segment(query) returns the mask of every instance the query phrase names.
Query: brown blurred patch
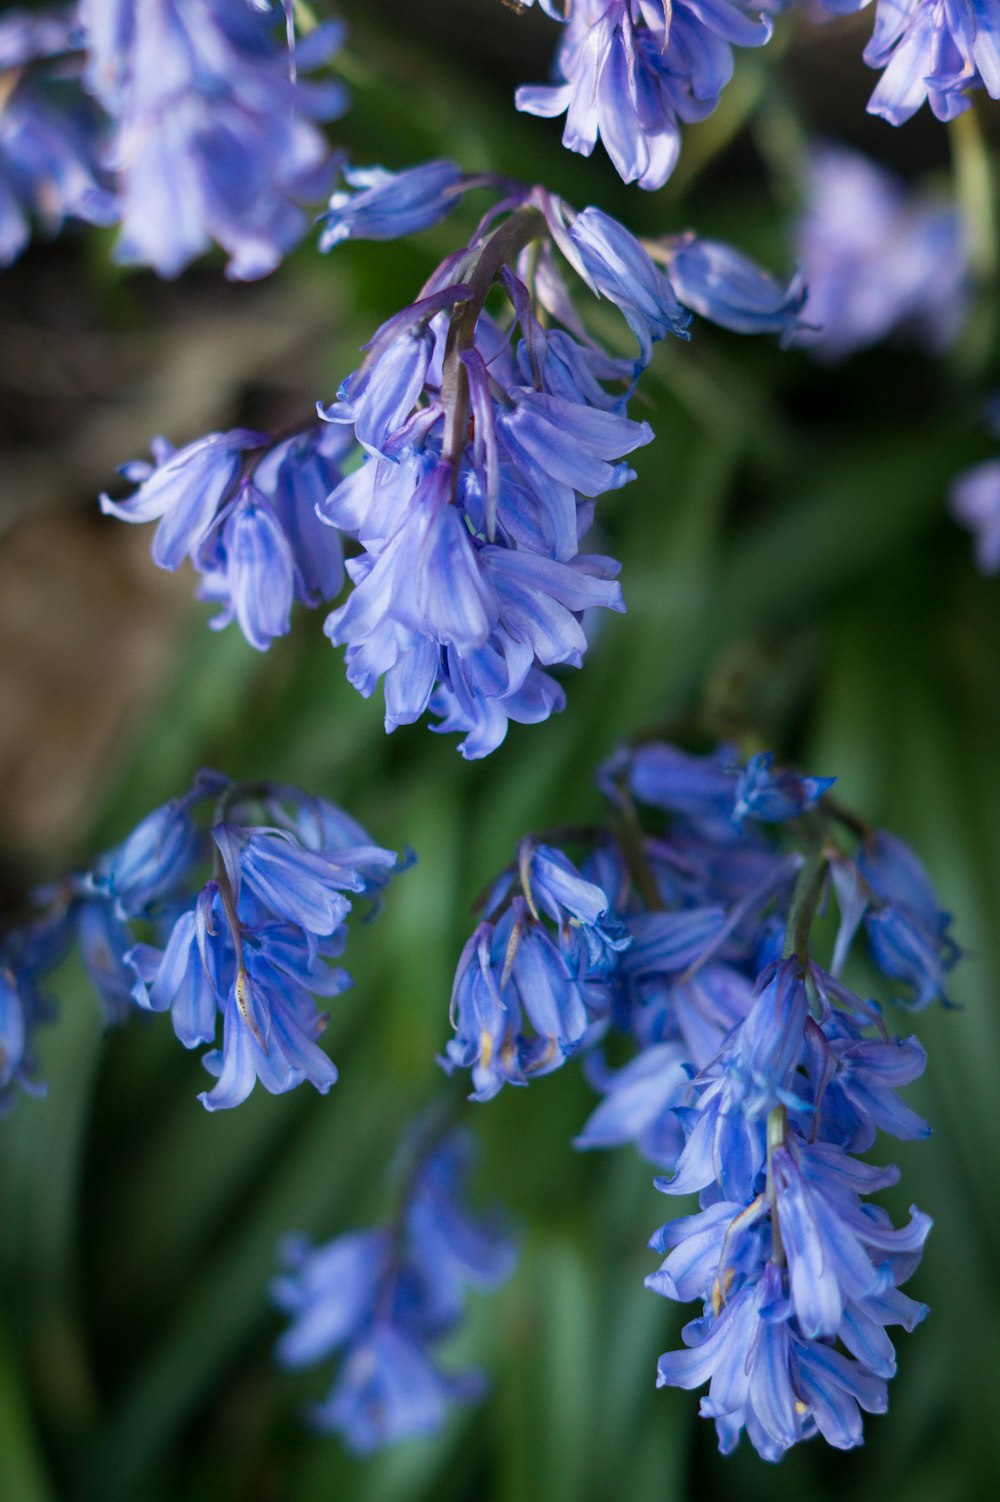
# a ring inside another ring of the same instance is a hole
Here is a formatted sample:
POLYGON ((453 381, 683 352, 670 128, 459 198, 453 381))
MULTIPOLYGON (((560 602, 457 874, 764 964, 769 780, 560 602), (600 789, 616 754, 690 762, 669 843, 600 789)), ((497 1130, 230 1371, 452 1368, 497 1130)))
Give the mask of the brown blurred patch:
POLYGON ((194 593, 191 573, 163 574, 149 560, 150 526, 130 527, 97 514, 98 491, 128 492, 115 473, 118 463, 148 454, 149 438, 160 432, 179 445, 211 430, 242 424, 270 428, 309 411, 322 391, 322 363, 334 329, 330 301, 288 279, 251 287, 228 286, 214 271, 198 269, 181 283, 164 285, 142 276, 97 294, 74 245, 33 248, 0 286, 0 792, 0 844, 18 864, 49 872, 67 858, 92 817, 95 802, 110 787, 170 674, 194 593))

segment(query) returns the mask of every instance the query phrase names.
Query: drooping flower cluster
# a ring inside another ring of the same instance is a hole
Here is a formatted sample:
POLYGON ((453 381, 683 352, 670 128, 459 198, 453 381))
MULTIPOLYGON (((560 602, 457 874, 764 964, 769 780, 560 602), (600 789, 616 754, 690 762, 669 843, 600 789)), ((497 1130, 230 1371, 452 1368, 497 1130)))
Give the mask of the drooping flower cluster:
POLYGON ((100 997, 108 1025, 118 1025, 139 1011, 171 1014, 175 1034, 187 1049, 217 1042, 221 1019, 222 1041, 203 1060, 218 1083, 199 1097, 209 1111, 237 1106, 259 1080, 270 1093, 282 1093, 307 1080, 325 1094, 338 1072, 317 1043, 327 1021, 313 998, 336 995, 350 985, 350 976, 334 964, 347 943, 345 921, 354 896, 373 897, 384 886, 397 862, 395 853, 375 846, 361 826, 331 803, 276 783, 245 788, 216 773, 201 773, 189 793, 149 814, 123 844, 100 857, 91 870, 33 893, 28 905, 40 914, 5 934, 0 952, 0 1084, 29 1083, 33 1063, 30 1032, 51 1012, 37 986, 74 940, 100 997), (195 819, 210 807, 210 827, 195 819))
POLYGON ((285 443, 243 430, 211 435, 175 453, 158 440, 155 466, 129 465, 123 472, 140 487, 124 502, 102 501, 104 509, 128 521, 160 520, 152 553, 159 565, 174 569, 188 556, 205 579, 200 593, 224 606, 216 625, 236 618, 253 646, 263 648, 288 628, 292 597, 314 606, 340 585, 341 534, 361 553, 346 564, 354 591, 326 620, 326 634, 346 651, 348 680, 366 697, 384 680, 387 730, 416 721, 428 709, 439 717, 438 730, 460 732, 466 757, 484 757, 503 740, 510 720, 535 723, 564 705, 564 692, 548 669, 580 665, 588 645, 582 617, 593 607, 624 610, 616 560, 584 550, 596 498, 634 478, 625 457, 653 438, 648 424, 630 419, 627 404, 656 340, 687 331, 690 307, 734 330, 790 335, 804 294, 796 282, 788 290, 728 247, 686 236, 645 245, 596 207, 577 213, 555 195, 492 177, 472 177, 439 160, 394 175, 381 169, 349 170, 325 217, 321 245, 409 234, 442 220, 466 192, 486 186, 500 197, 468 244, 447 257, 412 304, 390 318, 370 340, 363 365, 343 382, 334 403, 285 443), (567 267, 595 294, 617 304, 640 345, 635 359, 608 353, 587 331, 569 293, 567 267), (342 478, 335 469, 356 439, 362 461, 342 478), (676 269, 681 297, 656 261, 676 269))
POLYGON ((125 465, 120 472, 138 487, 131 497, 116 502, 102 495, 101 510, 131 523, 159 520, 151 551, 156 564, 174 571, 188 558, 201 577, 199 596, 221 606, 211 625, 218 630, 236 619, 249 644, 265 651, 275 637, 289 632, 293 600, 312 609, 337 595, 343 581, 343 551, 339 532, 322 524, 315 509, 341 480, 341 464, 352 445, 351 435, 343 429, 315 421, 285 437, 239 429, 210 434, 176 451, 165 439, 153 440, 154 464, 138 461, 125 465))
POLYGON ((686 1349, 660 1358, 659 1383, 691 1387, 712 1382, 701 1412, 716 1420, 723 1451, 733 1448, 743 1430, 768 1460, 817 1431, 838 1448, 861 1442, 860 1410, 882 1411, 895 1359, 885 1326, 913 1327, 926 1311, 898 1290, 916 1266, 930 1222, 916 1210, 902 1231, 863 1197, 896 1181, 896 1172, 859 1161, 881 1130, 910 1140, 929 1128, 895 1093, 923 1071, 924 1053, 916 1039, 891 1037, 877 1002, 858 997, 841 978, 857 933, 865 927, 870 962, 914 1009, 946 997, 947 975, 958 953, 921 863, 900 839, 867 829, 829 799, 830 778, 804 777, 760 753, 743 765, 729 748, 704 757, 656 744, 621 753, 601 770, 599 782, 617 812, 608 828, 573 836, 587 852, 580 871, 554 849, 527 841, 488 900, 501 919, 482 923, 460 959, 452 1011, 458 1037, 448 1048, 448 1064, 471 1067, 475 1100, 555 1067, 570 1053, 586 1051, 587 1075, 604 1096, 576 1140, 581 1149, 631 1143, 670 1175, 656 1182, 666 1194, 700 1193, 700 1210, 661 1229, 651 1244, 667 1258, 648 1286, 678 1301, 703 1300, 705 1314, 684 1330, 686 1349), (813 920, 832 894, 840 914, 826 967, 814 955, 813 920), (595 1045, 616 1035, 632 1040, 633 1058, 614 1068, 595 1045), (515 976, 523 934, 530 935, 529 963, 515 976), (538 919, 541 913, 559 927, 557 944, 538 919))
POLYGON ((801 315, 806 326, 795 338, 824 358, 836 360, 901 330, 936 351, 947 347, 961 330, 968 304, 969 259, 964 227, 958 209, 949 202, 911 193, 889 172, 866 157, 840 146, 824 146, 814 153, 809 163, 805 207, 797 228, 797 253, 809 292, 801 315))
POLYGON ((568 149, 590 156, 599 137, 621 178, 651 191, 660 188, 672 173, 680 151, 681 125, 702 120, 714 111, 733 71, 733 46, 759 47, 772 36, 766 5, 746 0, 590 0, 571 0, 555 66, 559 81, 554 86, 521 86, 515 95, 518 110, 546 117, 566 116, 562 142, 568 149))
POLYGON ((80 42, 73 8, 67 7, 41 16, 17 9, 0 18, 0 266, 7 266, 18 257, 30 240, 32 219, 38 220, 47 234, 55 234, 68 217, 110 223, 114 216, 113 201, 102 180, 94 118, 74 83, 64 76, 64 57, 80 42))
POLYGON ((273 1284, 273 1299, 293 1320, 278 1346, 278 1360, 287 1367, 306 1367, 342 1351, 338 1375, 328 1399, 311 1410, 313 1423, 320 1429, 339 1432, 352 1450, 364 1453, 406 1437, 433 1432, 441 1426, 452 1403, 473 1401, 483 1391, 484 1379, 479 1371, 446 1372, 437 1365, 433 1348, 460 1323, 468 1286, 491 1289, 508 1279, 516 1259, 516 1244, 500 1214, 474 1217, 464 1204, 466 1183, 476 1150, 470 1134, 456 1130, 422 1153, 406 1175, 399 1207, 391 1221, 371 1230, 351 1232, 317 1248, 300 1237, 290 1238, 284 1250, 288 1271, 273 1284))
MULTIPOLYGON (((634 477, 624 457, 653 438, 649 426, 627 417, 627 401, 657 339, 686 332, 689 316, 655 259, 670 254, 642 244, 620 224, 594 207, 578 213, 544 189, 464 176, 449 163, 435 162, 394 176, 380 171, 347 178, 357 192, 336 194, 326 219, 325 243, 410 232, 442 219, 461 193, 486 184, 502 195, 469 244, 447 258, 411 305, 389 320, 371 340, 363 366, 345 381, 326 418, 351 425, 368 458, 320 508, 322 516, 358 540, 365 552, 347 564, 355 592, 326 622, 330 640, 347 646, 348 678, 367 696, 384 677, 387 729, 416 720, 427 708, 442 717, 438 729, 463 732, 463 755, 484 756, 502 741, 509 720, 542 720, 565 701, 549 667, 580 664, 587 642, 581 617, 589 607, 623 608, 615 561, 581 551, 597 497, 634 477), (597 295, 617 304, 640 344, 638 360, 612 356, 587 333, 569 293, 566 265, 597 295)), ((787 314, 773 314, 753 327, 782 328, 787 314)), ((715 282, 731 289, 728 265, 715 282)))

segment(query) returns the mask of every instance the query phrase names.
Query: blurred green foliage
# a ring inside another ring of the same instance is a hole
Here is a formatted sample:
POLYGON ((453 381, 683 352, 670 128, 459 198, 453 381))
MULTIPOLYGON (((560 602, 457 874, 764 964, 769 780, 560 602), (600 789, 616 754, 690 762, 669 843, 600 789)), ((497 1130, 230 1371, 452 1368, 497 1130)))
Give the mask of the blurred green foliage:
MULTIPOLYGON (((623 559, 628 615, 605 622, 584 671, 567 677, 568 711, 543 726, 519 728, 486 764, 468 765, 422 725, 385 738, 378 704, 357 698, 312 617, 260 659, 232 630, 209 642, 199 609, 168 685, 93 825, 95 849, 182 788, 199 765, 299 782, 346 805, 386 844, 413 846, 420 862, 391 889, 376 927, 355 926, 349 962, 357 987, 335 1003, 328 1038, 342 1078, 330 1096, 256 1094, 237 1111, 210 1117, 194 1101, 203 1073, 158 1018, 103 1040, 82 976, 66 967, 60 1021, 41 1038, 48 1100, 25 1100, 1 1126, 0 1496, 7 1502, 424 1502, 569 1502, 835 1499, 869 1502, 973 1502, 995 1496, 1000 1464, 1000 1343, 997 1072, 1000 1065, 1000 812, 995 761, 1000 718, 1000 587, 974 575, 967 541, 943 514, 948 476, 983 452, 974 403, 998 356, 993 346, 946 365, 902 349, 877 350, 825 372, 805 356, 698 327, 691 345, 660 349, 642 398, 658 441, 637 456, 638 482, 601 505, 610 549, 623 559), (405 1121, 438 1091, 452 967, 470 924, 470 903, 526 830, 593 816, 592 768, 621 738, 647 726, 674 727, 707 705, 816 773, 837 773, 841 799, 913 841, 931 870, 968 953, 953 988, 964 1009, 920 1016, 930 1071, 911 1097, 936 1125, 930 1143, 897 1149, 905 1188, 938 1222, 912 1292, 932 1305, 933 1317, 902 1345, 889 1417, 868 1420, 866 1448, 843 1457, 813 1442, 769 1468, 747 1448, 723 1462, 692 1394, 654 1391, 655 1356, 674 1342, 681 1315, 641 1287, 655 1261, 644 1242, 670 1210, 630 1152, 585 1158, 567 1146, 592 1101, 574 1068, 468 1112, 483 1141, 482 1193, 508 1202, 527 1226, 525 1258, 510 1286, 475 1306, 454 1355, 486 1366, 494 1393, 432 1440, 414 1442, 362 1464, 300 1426, 300 1408, 323 1390, 322 1374, 279 1375, 269 1353, 281 1323, 266 1299, 279 1238, 292 1227, 322 1236, 369 1222, 385 1204, 384 1171, 405 1121)), ((787 268, 791 165, 809 121, 791 60, 745 54, 720 115, 688 135, 680 177, 653 199, 623 188, 604 164, 561 152, 556 127, 514 115, 505 87, 464 69, 461 54, 422 45, 358 0, 349 68, 356 102, 338 131, 357 159, 398 165, 437 153, 543 180, 579 204, 596 201, 640 228, 699 226, 787 268)), ((339 346, 328 353, 329 394, 374 326, 405 303, 460 231, 450 222, 411 244, 346 246, 324 263, 305 247, 281 273, 344 309, 339 346)), ((78 270, 98 280, 107 317, 132 317, 134 278, 109 277, 102 255, 78 270)), ((485 28, 502 25, 497 0, 467 0, 485 28)))

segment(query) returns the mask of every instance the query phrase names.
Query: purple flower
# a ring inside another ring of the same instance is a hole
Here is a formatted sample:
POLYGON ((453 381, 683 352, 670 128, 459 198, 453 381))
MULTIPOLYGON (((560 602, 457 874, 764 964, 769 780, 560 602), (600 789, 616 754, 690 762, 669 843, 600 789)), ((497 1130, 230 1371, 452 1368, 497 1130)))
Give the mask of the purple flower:
POLYGON ((321 220, 324 226, 319 243, 322 252, 348 239, 384 240, 400 238, 432 226, 447 216, 459 201, 463 175, 458 167, 446 160, 436 160, 393 173, 381 167, 343 168, 344 181, 353 193, 343 190, 334 193, 321 220))
POLYGON ((242 281, 268 275, 303 236, 309 222, 299 203, 316 201, 326 191, 333 168, 327 142, 313 122, 342 114, 346 96, 338 82, 306 83, 299 76, 324 65, 340 44, 343 29, 334 23, 318 27, 296 44, 294 71, 269 17, 241 0, 208 0, 193 10, 179 0, 154 0, 140 7, 117 0, 81 0, 80 13, 88 55, 85 82, 116 122, 107 162, 117 177, 121 230, 115 257, 126 264, 148 264, 164 276, 174 276, 215 242, 228 253, 227 275, 242 281))
POLYGON ((739 823, 748 817, 765 822, 778 823, 797 816, 813 808, 826 790, 835 782, 836 778, 804 777, 789 769, 772 770, 773 758, 772 753, 761 753, 749 758, 736 786, 733 817, 739 823))
POLYGON ((515 94, 518 110, 548 117, 567 115, 562 144, 589 157, 599 137, 621 178, 651 191, 662 186, 673 170, 680 150, 680 125, 705 118, 714 110, 733 69, 732 45, 761 46, 771 37, 771 24, 764 16, 749 17, 750 6, 727 0, 603 0, 574 0, 555 64, 561 82, 553 86, 524 86, 515 94))
POLYGON ((434 1346, 461 1323, 467 1287, 494 1288, 511 1276, 517 1249, 504 1220, 495 1212, 474 1218, 464 1203, 465 1186, 474 1157, 474 1142, 465 1133, 453 1132, 435 1146, 422 1145, 394 1223, 365 1232, 351 1232, 315 1249, 302 1237, 290 1238, 283 1251, 289 1271, 272 1283, 272 1298, 294 1321, 276 1348, 280 1363, 297 1368, 344 1352, 330 1398, 312 1409, 313 1422, 322 1429, 338 1431, 352 1450, 364 1454, 414 1434, 431 1433, 442 1425, 452 1404, 478 1398, 485 1384, 478 1371, 444 1372, 437 1364, 434 1346))
POLYGON ((153 464, 137 461, 122 467, 123 475, 138 486, 133 495, 119 502, 102 495, 101 510, 133 524, 160 519, 151 547, 155 563, 173 571, 188 557, 202 578, 198 595, 222 607, 211 623, 217 630, 236 620, 250 645, 265 651, 275 637, 289 632, 293 600, 312 607, 336 593, 343 579, 343 554, 339 532, 321 522, 315 508, 340 481, 339 461, 351 445, 350 434, 318 422, 289 437, 273 440, 264 434, 242 429, 210 434, 177 451, 163 439, 153 440, 153 464))
POLYGON ((900 328, 934 349, 946 348, 955 339, 964 318, 968 297, 968 249, 960 216, 953 204, 906 193, 901 183, 876 163, 839 145, 815 151, 809 167, 806 208, 798 227, 797 254, 809 292, 802 313, 803 328, 795 340, 833 361, 885 338, 900 328))
POLYGON ((99 165, 99 142, 96 113, 88 109, 65 58, 77 44, 74 12, 68 9, 35 16, 19 9, 0 18, 0 65, 3 102, 0 112, 0 266, 11 265, 29 242, 32 218, 37 219, 46 233, 54 236, 67 218, 109 223, 113 210, 99 165), (19 71, 32 64, 30 72, 19 71))
POLYGON ((668 249, 667 264, 670 281, 680 303, 693 312, 727 329, 743 334, 774 333, 779 334, 783 345, 788 343, 801 326, 799 315, 808 294, 801 271, 785 286, 739 252, 725 244, 688 235, 665 242, 668 249))
POLYGON ((868 910, 865 920, 872 956, 879 969, 890 978, 902 982, 914 991, 913 1007, 922 1008, 937 998, 946 1001, 946 977, 961 952, 949 933, 951 915, 941 909, 926 871, 912 849, 896 836, 878 830, 872 842, 863 849, 856 864, 877 899, 868 910))
POLYGON ((939 120, 950 120, 970 107, 969 90, 983 87, 992 99, 1000 98, 1000 17, 990 0, 878 0, 874 33, 863 57, 868 66, 885 69, 867 108, 897 126, 908 120, 926 101, 939 120))

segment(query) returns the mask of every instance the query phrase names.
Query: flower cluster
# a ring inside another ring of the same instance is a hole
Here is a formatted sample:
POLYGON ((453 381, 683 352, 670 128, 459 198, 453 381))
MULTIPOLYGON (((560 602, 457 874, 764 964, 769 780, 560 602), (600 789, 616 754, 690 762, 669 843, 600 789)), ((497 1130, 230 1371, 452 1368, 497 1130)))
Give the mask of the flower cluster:
POLYGON ((222 1043, 203 1060, 218 1082, 199 1097, 209 1111, 237 1106, 259 1080, 270 1093, 283 1093, 307 1079, 324 1094, 338 1077, 334 1065, 317 1043, 327 1021, 313 998, 336 995, 351 984, 347 973, 331 963, 343 953, 351 894, 373 898, 398 864, 395 853, 375 846, 360 825, 332 804, 278 784, 243 787, 216 773, 201 773, 189 793, 149 814, 122 845, 102 855, 91 870, 34 893, 30 903, 40 914, 5 934, 0 952, 0 1088, 31 1082, 31 1031, 50 1011, 37 985, 75 939, 102 1003, 107 1025, 118 1025, 137 1012, 170 1012, 175 1033, 186 1048, 216 1043, 221 1019, 222 1043), (195 817, 211 805, 210 828, 195 817))
POLYGON ((341 464, 352 444, 350 433, 315 420, 288 435, 270 435, 240 429, 210 434, 178 450, 161 437, 152 443, 154 464, 136 460, 122 467, 121 473, 138 487, 130 497, 117 502, 104 495, 100 504, 105 512, 132 523, 159 520, 152 547, 154 562, 171 571, 189 559, 202 578, 198 594, 222 607, 211 623, 216 630, 236 619, 249 644, 265 651, 275 637, 289 632, 293 600, 313 608, 337 595, 343 580, 343 551, 339 532, 320 523, 316 507, 341 480, 341 464))
POLYGON ((968 303, 969 262, 963 222, 954 204, 909 193, 894 175, 867 158, 844 147, 831 145, 816 150, 809 161, 805 207, 797 228, 797 253, 809 291, 802 315, 806 327, 796 338, 825 359, 836 360, 903 330, 937 351, 953 342, 964 321, 968 303))
POLYGON ((50 231, 71 215, 101 224, 122 223, 115 256, 123 263, 148 265, 164 276, 174 276, 215 242, 229 254, 228 276, 252 280, 270 273, 303 236, 311 223, 301 204, 318 202, 328 190, 335 164, 318 122, 338 117, 347 105, 343 86, 333 79, 307 82, 300 75, 324 67, 341 44, 343 27, 334 21, 315 28, 288 53, 271 5, 253 0, 80 0, 41 15, 17 11, 0 21, 0 265, 15 259, 28 239, 28 214, 35 214, 50 231))
POLYGON ((559 82, 552 86, 521 86, 515 95, 518 110, 546 117, 566 116, 562 144, 589 157, 599 137, 621 178, 649 190, 661 188, 673 171, 680 153, 680 124, 702 120, 714 111, 733 70, 733 46, 758 47, 770 40, 771 28, 764 3, 754 4, 749 0, 572 0, 555 64, 559 82))
POLYGON ((648 424, 628 417, 627 405, 656 340, 686 333, 692 309, 738 332, 792 334, 804 293, 797 282, 786 288, 727 246, 683 236, 645 244, 596 207, 578 213, 549 192, 490 177, 468 177, 451 163, 436 160, 394 175, 382 169, 348 170, 324 217, 321 245, 410 234, 442 220, 466 192, 487 186, 499 199, 467 245, 447 257, 412 304, 391 317, 369 342, 363 364, 341 384, 336 401, 289 440, 239 430, 208 436, 175 452, 158 439, 154 466, 132 463, 122 472, 139 487, 126 501, 102 500, 103 509, 127 521, 159 520, 152 556, 163 567, 176 568, 187 556, 203 577, 201 596, 221 602, 220 626, 235 617, 252 645, 262 649, 288 629, 293 597, 312 607, 336 593, 341 579, 342 535, 358 553, 346 563, 354 591, 327 619, 326 635, 345 647, 348 679, 367 698, 383 679, 387 729, 414 722, 428 709, 439 717, 438 730, 460 732, 465 757, 483 757, 503 741, 510 720, 533 723, 562 708, 565 694, 548 669, 580 665, 588 645, 583 616, 594 607, 624 610, 616 560, 584 550, 596 498, 635 477, 625 457, 654 437, 648 424), (609 353, 589 334, 571 297, 566 271, 619 308, 640 346, 636 358, 609 353), (356 441, 360 465, 346 458, 356 441))
POLYGON ((471 1068, 475 1100, 555 1067, 570 1053, 585 1051, 588 1076, 604 1097, 575 1141, 583 1149, 631 1143, 669 1175, 656 1181, 665 1194, 700 1193, 699 1211, 661 1228, 651 1244, 667 1258, 647 1285, 670 1299, 704 1301, 704 1314, 684 1331, 686 1350, 660 1358, 659 1383, 689 1387, 712 1383, 701 1412, 716 1420, 723 1451, 733 1448, 743 1430, 768 1460, 817 1431, 838 1448, 861 1442, 860 1410, 882 1411, 895 1359, 885 1326, 913 1327, 926 1311, 898 1290, 916 1266, 930 1221, 916 1210, 902 1231, 863 1197, 896 1181, 896 1172, 859 1161, 881 1129, 906 1140, 926 1135, 927 1126, 895 1093, 922 1072, 925 1054, 916 1039, 891 1037, 877 1002, 858 996, 840 979, 858 933, 865 928, 870 963, 914 1009, 946 997, 947 975, 958 953, 921 863, 900 839, 866 828, 831 800, 829 778, 805 777, 758 753, 743 766, 729 747, 702 757, 656 743, 617 754, 598 776, 615 813, 608 827, 572 835, 587 852, 579 870, 558 850, 528 840, 489 898, 490 911, 458 964, 447 1065, 471 1068), (814 957, 813 927, 830 894, 840 912, 827 967, 814 957), (633 1058, 613 1068, 596 1045, 605 1037, 620 1052, 622 1035, 632 1042, 633 1058))
MULTIPOLYGON (((345 110, 344 90, 335 80, 307 84, 291 72, 288 55, 269 14, 243 0, 160 0, 139 6, 121 0, 79 0, 87 57, 84 81, 115 123, 107 160, 116 175, 122 228, 116 254, 119 261, 151 265, 163 276, 173 276, 215 242, 229 254, 228 275, 239 280, 266 276, 303 236, 310 222, 298 202, 315 202, 327 189, 333 165, 325 138, 312 121, 331 119, 345 110)), ((297 41, 294 57, 298 74, 324 65, 341 43, 342 27, 330 22, 297 41)))
POLYGON ((30 239, 32 218, 38 219, 48 234, 57 232, 67 217, 111 223, 115 206, 103 183, 93 116, 74 84, 63 76, 63 57, 78 44, 78 29, 71 8, 38 16, 18 9, 0 18, 0 267, 16 260, 30 239))
POLYGON ((293 1320, 278 1346, 278 1360, 288 1368, 310 1365, 343 1350, 338 1376, 328 1400, 312 1409, 316 1427, 339 1432, 353 1451, 364 1453, 407 1436, 438 1430, 451 1404, 476 1399, 485 1383, 479 1371, 444 1372, 436 1363, 432 1349, 459 1324, 463 1311, 467 1286, 492 1289, 510 1277, 517 1248, 502 1218, 495 1213, 474 1219, 462 1201, 476 1145, 468 1133, 455 1130, 425 1152, 407 1174, 397 1213, 388 1223, 370 1230, 351 1232, 317 1248, 300 1237, 290 1238, 284 1249, 288 1271, 273 1283, 273 1299, 293 1320))

